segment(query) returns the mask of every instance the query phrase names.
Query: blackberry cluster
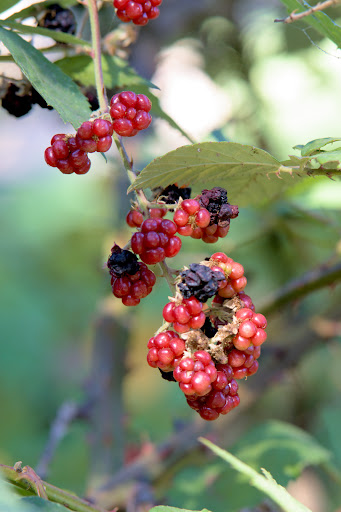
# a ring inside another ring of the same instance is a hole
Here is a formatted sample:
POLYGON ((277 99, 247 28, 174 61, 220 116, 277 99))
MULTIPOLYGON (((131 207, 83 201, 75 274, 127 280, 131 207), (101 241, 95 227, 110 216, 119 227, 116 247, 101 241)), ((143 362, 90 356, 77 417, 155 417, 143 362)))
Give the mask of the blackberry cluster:
POLYGON ((193 296, 201 302, 204 303, 210 298, 217 294, 220 285, 225 279, 225 278, 222 272, 216 272, 204 265, 194 263, 190 265, 189 270, 185 270, 180 274, 181 278, 181 283, 178 284, 178 287, 185 300, 193 296))
POLYGON ((52 4, 40 19, 38 23, 39 26, 45 28, 56 31, 72 34, 76 34, 76 22, 75 17, 73 13, 70 9, 65 9, 58 4, 52 4))
POLYGON ((127 250, 122 250, 119 246, 115 244, 111 250, 111 254, 108 259, 107 264, 110 274, 114 277, 120 277, 125 274, 134 275, 139 270, 139 266, 137 258, 133 253, 127 250))
POLYGON ((30 86, 27 89, 24 94, 21 93, 20 88, 13 83, 10 83, 6 93, 2 100, 2 108, 8 111, 8 113, 18 118, 23 116, 27 114, 31 109, 34 104, 38 104, 42 108, 46 108, 52 111, 52 107, 48 105, 44 99, 35 89, 30 86))
POLYGON ((227 192, 224 188, 220 187, 214 187, 213 189, 209 190, 206 189, 202 191, 200 196, 196 197, 202 207, 206 208, 210 212, 211 218, 210 225, 217 224, 217 226, 223 228, 227 227, 230 223, 230 219, 236 218, 239 212, 238 210, 238 206, 230 205, 227 198, 227 192))
POLYGON ((150 19, 154 19, 158 17, 160 13, 159 10, 159 6, 162 2, 162 0, 114 0, 113 4, 116 9, 116 14, 119 19, 123 22, 128 22, 132 21, 135 25, 146 25, 150 19))

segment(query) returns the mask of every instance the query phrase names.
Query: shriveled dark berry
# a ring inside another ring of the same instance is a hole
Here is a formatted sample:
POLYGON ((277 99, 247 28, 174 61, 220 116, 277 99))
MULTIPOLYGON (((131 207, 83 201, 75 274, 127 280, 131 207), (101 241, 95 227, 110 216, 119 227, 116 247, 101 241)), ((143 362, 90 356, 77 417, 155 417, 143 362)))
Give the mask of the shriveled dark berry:
POLYGON ((5 95, 2 99, 2 107, 10 114, 16 117, 21 117, 27 114, 31 110, 32 106, 32 98, 31 91, 27 94, 22 95, 19 88, 15 84, 11 83, 9 86, 5 95))
POLYGON ((194 263, 190 265, 189 270, 183 271, 181 274, 181 282, 178 287, 182 295, 187 299, 193 296, 202 303, 205 303, 209 298, 215 296, 219 288, 219 283, 225 279, 223 272, 214 272, 207 266, 194 263))
POLYGON ((128 274, 133 275, 137 273, 139 269, 139 266, 137 258, 133 253, 127 250, 122 250, 116 243, 112 249, 112 252, 107 262, 107 266, 111 275, 114 277, 121 277, 128 274))
POLYGON ((197 199, 202 207, 206 208, 210 212, 211 218, 210 225, 216 225, 221 228, 225 228, 230 225, 230 220, 238 216, 238 206, 234 205, 229 205, 227 197, 227 192, 224 188, 220 187, 215 187, 209 190, 204 189, 197 199))
POLYGON ((39 21, 39 26, 52 30, 71 34, 75 34, 76 30, 76 22, 75 17, 73 13, 70 9, 65 9, 58 4, 53 4, 48 7, 48 9, 43 16, 39 21))
POLYGON ((89 88, 82 91, 85 96, 90 104, 90 106, 92 111, 95 111, 99 109, 99 103, 96 92, 94 88, 89 88))
POLYGON ((189 187, 180 188, 176 185, 170 185, 164 189, 157 192, 157 196, 162 196, 162 200, 167 204, 170 204, 177 203, 181 197, 184 200, 189 199, 191 195, 191 188, 189 187))

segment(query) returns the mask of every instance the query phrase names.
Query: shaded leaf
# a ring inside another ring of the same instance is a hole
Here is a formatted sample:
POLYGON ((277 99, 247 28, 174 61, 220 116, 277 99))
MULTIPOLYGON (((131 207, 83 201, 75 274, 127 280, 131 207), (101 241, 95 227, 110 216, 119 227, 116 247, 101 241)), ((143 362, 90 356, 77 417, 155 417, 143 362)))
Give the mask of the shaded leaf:
POLYGON ((228 452, 220 448, 204 438, 199 438, 199 441, 232 466, 236 470, 247 478, 252 486, 254 486, 265 494, 281 507, 286 512, 311 512, 309 509, 299 502, 288 493, 285 488, 279 485, 266 470, 262 469, 263 475, 260 474, 252 468, 228 452))
POLYGON ((90 107, 88 102, 74 82, 56 66, 43 56, 41 52, 36 49, 30 44, 15 33, 0 27, 0 39, 12 54, 15 61, 21 69, 23 73, 46 101, 47 103, 55 108, 65 123, 70 122, 76 130, 84 120, 89 119, 91 112, 90 107))
POLYGON ((164 187, 177 182, 180 186, 188 183, 192 185, 203 183, 207 187, 218 185, 227 188, 229 200, 242 206, 247 204, 260 202, 277 194, 290 184, 295 183, 294 176, 290 175, 292 170, 281 167, 281 163, 268 153, 252 146, 229 142, 206 142, 181 147, 154 160, 139 174, 134 184, 130 188, 143 188, 160 186, 164 187))
MULTIPOLYGON (((145 84, 147 87, 156 88, 156 86, 136 73, 124 60, 116 56, 102 55, 102 64, 103 78, 105 86, 110 89, 119 88, 140 84, 145 84)), ((70 76, 75 80, 81 83, 85 86, 95 85, 95 76, 93 59, 89 56, 85 55, 78 55, 80 56, 67 57, 57 61, 55 63, 62 71, 70 76)))
MULTIPOLYGON (((316 12, 308 16, 304 17, 301 21, 310 26, 314 27, 319 33, 328 38, 332 40, 337 46, 337 47, 341 47, 341 27, 334 22, 329 16, 322 12, 316 12)), ((295 11, 298 13, 305 11, 310 8, 306 1, 303 5, 297 0, 281 0, 283 4, 287 7, 289 13, 295 11)))
POLYGON ((87 41, 78 38, 70 34, 58 31, 45 28, 26 25, 12 21, 0 20, 0 25, 8 27, 16 30, 19 32, 26 34, 37 34, 51 38, 59 42, 67 43, 75 45, 79 45, 91 47, 91 44, 87 41))
POLYGON ((330 137, 326 138, 322 138, 311 141, 304 145, 300 145, 294 146, 294 149, 297 149, 301 151, 301 155, 302 157, 309 156, 313 154, 328 144, 339 141, 341 140, 340 138, 333 138, 330 137))

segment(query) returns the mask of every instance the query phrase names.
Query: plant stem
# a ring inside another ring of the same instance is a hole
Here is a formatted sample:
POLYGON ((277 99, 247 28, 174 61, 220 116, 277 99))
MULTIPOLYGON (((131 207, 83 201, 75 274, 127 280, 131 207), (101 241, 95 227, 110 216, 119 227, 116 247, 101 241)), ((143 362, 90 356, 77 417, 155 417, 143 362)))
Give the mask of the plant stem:
POLYGON ((101 38, 99 21, 96 0, 88 0, 88 7, 91 31, 91 35, 93 52, 93 56, 95 72, 95 77, 96 87, 100 108, 100 110, 104 112, 108 111, 108 102, 104 85, 102 68, 101 55, 101 38))
POLYGON ((274 21, 276 22, 291 23, 299 20, 316 12, 321 11, 329 7, 337 5, 340 3, 340 0, 325 0, 324 2, 320 2, 314 6, 302 12, 296 13, 297 10, 293 11, 290 15, 283 19, 275 19, 274 21))
POLYGON ((106 510, 100 507, 94 507, 90 505, 84 500, 78 497, 39 479, 34 471, 28 466, 21 468, 20 464, 17 464, 15 469, 9 466, 3 465, 0 464, 0 471, 9 482, 17 486, 26 490, 28 486, 32 494, 38 494, 39 487, 44 488, 47 499, 65 506, 75 512, 107 512, 106 510))
POLYGON ((277 310, 281 307, 292 301, 300 298, 311 292, 326 286, 331 285, 341 280, 341 264, 340 262, 334 265, 328 265, 324 264, 317 268, 307 272, 298 278, 288 282, 281 288, 266 299, 264 301, 258 308, 262 313, 267 314, 277 310))

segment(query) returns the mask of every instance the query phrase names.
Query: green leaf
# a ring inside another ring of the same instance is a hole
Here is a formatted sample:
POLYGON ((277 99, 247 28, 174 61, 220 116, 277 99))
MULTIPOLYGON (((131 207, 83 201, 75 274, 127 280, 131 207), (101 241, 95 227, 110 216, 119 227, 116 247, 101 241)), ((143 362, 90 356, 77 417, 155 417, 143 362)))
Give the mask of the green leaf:
POLYGON ((41 94, 48 104, 55 108, 65 123, 70 122, 76 130, 85 120, 89 119, 91 112, 90 107, 88 102, 74 82, 56 66, 43 56, 41 52, 36 49, 17 34, 0 27, 0 39, 12 54, 17 64, 36 90, 41 94))
POLYGON ((2 0, 0 6, 0 13, 1 13, 12 7, 18 3, 19 3, 19 0, 2 0))
MULTIPOLYGON (((149 512, 198 512, 200 511, 191 511, 187 509, 178 508, 169 506, 160 505, 152 508, 149 512)), ((210 512, 206 509, 202 509, 200 512, 210 512)))
MULTIPOLYGON (((52 4, 56 3, 56 0, 47 0, 43 2, 36 3, 17 12, 5 19, 7 20, 24 19, 31 16, 34 16, 45 10, 47 8, 52 4)), ((78 0, 59 0, 58 3, 61 7, 66 8, 76 4, 78 0)))
POLYGON ((341 149, 327 152, 322 152, 316 155, 311 159, 310 164, 311 168, 318 168, 322 166, 326 170, 330 169, 333 170, 337 169, 341 169, 341 149))
POLYGON ((285 485, 293 478, 297 478, 306 467, 312 465, 318 465, 329 461, 331 457, 331 453, 323 447, 311 436, 303 430, 293 425, 279 421, 269 421, 254 428, 243 436, 241 440, 235 445, 234 454, 239 458, 246 462, 253 467, 264 467, 271 468, 271 471, 275 478, 285 485))
POLYGON ((341 138, 333 138, 329 137, 327 138, 322 138, 311 141, 304 145, 300 145, 294 146, 294 149, 299 149, 301 153, 301 157, 310 156, 317 152, 323 147, 334 142, 341 141, 341 138))
POLYGON ((213 451, 217 455, 227 462, 236 470, 247 478, 251 485, 255 487, 265 494, 281 507, 286 512, 311 512, 310 510, 291 496, 284 487, 280 486, 265 469, 262 469, 263 475, 260 474, 252 468, 228 452, 220 448, 204 438, 199 438, 199 441, 213 451))
POLYGON ((229 200, 242 206, 263 201, 283 191, 286 186, 295 183, 294 176, 291 175, 291 169, 283 169, 279 161, 263 150, 251 146, 230 142, 207 142, 181 147, 154 160, 139 174, 134 184, 129 188, 151 188, 159 186, 165 187, 176 182, 180 186, 188 183, 192 185, 203 183, 207 187, 218 185, 224 187, 228 190, 229 200))
MULTIPOLYGON (((315 12, 314 14, 304 17, 301 21, 310 26, 311 26, 321 34, 326 37, 332 40, 337 46, 337 47, 341 47, 341 27, 334 22, 329 16, 322 12, 315 12)), ((305 11, 311 7, 305 1, 303 6, 298 0, 281 0, 283 4, 287 7, 289 14, 295 11, 298 13, 305 11)))
MULTIPOLYGON (((126 87, 138 94, 144 94, 148 96, 152 102, 151 114, 155 117, 159 117, 165 120, 173 127, 181 132, 188 140, 192 141, 188 134, 169 116, 160 107, 159 99, 154 94, 150 92, 149 88, 158 88, 154 84, 138 75, 135 70, 128 65, 126 61, 115 56, 103 55, 102 60, 103 77, 105 86, 110 89, 118 88, 123 89, 126 87)), ((55 62, 63 71, 77 81, 86 86, 95 85, 94 63, 90 56, 83 55, 78 56, 67 57, 55 62)))
POLYGON ((19 32, 26 34, 37 34, 48 37, 52 38, 56 41, 75 45, 79 45, 91 47, 91 44, 87 41, 78 38, 70 34, 49 29, 45 28, 26 25, 17 22, 4 20, 0 20, 0 25, 17 30, 19 32))
MULTIPOLYGON (((140 84, 144 84, 149 87, 156 88, 154 84, 138 75, 124 60, 116 56, 102 55, 102 67, 104 84, 108 89, 119 88, 140 84)), ((95 76, 93 59, 89 56, 85 55, 78 55, 80 56, 67 57, 57 61, 55 63, 62 71, 85 86, 95 85, 95 76)))

